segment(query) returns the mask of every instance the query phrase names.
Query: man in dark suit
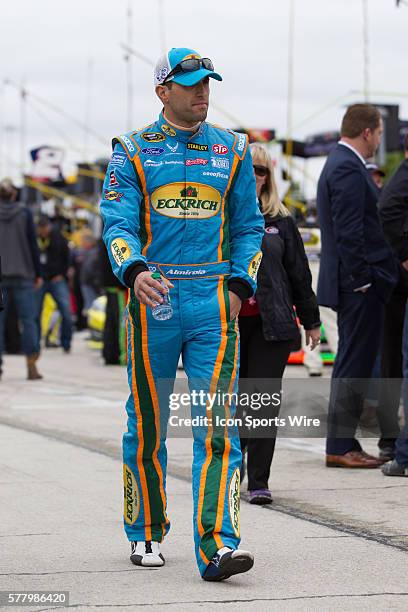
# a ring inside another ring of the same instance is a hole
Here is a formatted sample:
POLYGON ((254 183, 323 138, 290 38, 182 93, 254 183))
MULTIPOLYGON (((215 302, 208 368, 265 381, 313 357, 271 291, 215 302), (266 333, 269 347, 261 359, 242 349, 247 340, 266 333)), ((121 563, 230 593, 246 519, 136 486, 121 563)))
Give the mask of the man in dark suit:
POLYGON ((317 206, 320 223, 322 247, 317 297, 320 304, 336 310, 338 316, 339 346, 333 370, 328 419, 328 428, 326 452, 326 465, 330 467, 365 468, 375 468, 382 464, 382 460, 365 453, 355 436, 367 386, 379 348, 385 305, 390 297, 396 282, 396 267, 392 253, 384 237, 377 213, 378 192, 366 168, 365 160, 374 155, 379 145, 383 129, 381 117, 377 109, 369 104, 358 104, 349 107, 343 119, 341 129, 341 140, 329 155, 319 180, 317 198, 317 206))

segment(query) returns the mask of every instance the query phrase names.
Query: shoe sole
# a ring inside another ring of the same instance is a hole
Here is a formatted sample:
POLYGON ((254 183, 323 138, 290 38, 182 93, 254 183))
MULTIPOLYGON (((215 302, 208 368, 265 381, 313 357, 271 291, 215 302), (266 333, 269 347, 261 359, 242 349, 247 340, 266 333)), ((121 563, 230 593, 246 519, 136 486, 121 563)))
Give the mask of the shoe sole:
POLYGON ((383 464, 381 463, 377 464, 373 464, 354 466, 347 466, 339 464, 331 463, 326 463, 326 467, 331 468, 355 469, 373 469, 381 467, 383 464))
POLYGON ((252 568, 254 564, 254 560, 253 556, 248 553, 239 554, 239 550, 236 555, 229 557, 224 563, 220 562, 220 566, 219 568, 221 573, 215 577, 208 578, 202 577, 206 581, 222 581, 229 578, 234 575, 247 572, 252 568))
POLYGON ((165 564, 165 560, 161 553, 159 556, 162 561, 162 563, 143 563, 143 559, 145 559, 140 555, 131 555, 130 558, 131 562, 135 565, 139 567, 149 568, 156 567, 163 567, 165 564))

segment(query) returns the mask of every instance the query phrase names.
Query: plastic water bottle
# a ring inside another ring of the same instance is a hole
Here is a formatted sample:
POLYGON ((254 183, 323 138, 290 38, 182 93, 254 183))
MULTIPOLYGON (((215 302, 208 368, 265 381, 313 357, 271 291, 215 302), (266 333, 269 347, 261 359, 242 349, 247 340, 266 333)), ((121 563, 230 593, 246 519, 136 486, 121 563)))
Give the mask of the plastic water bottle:
MULTIPOLYGON (((157 320, 162 321, 170 319, 173 315, 173 310, 170 299, 169 292, 164 295, 158 292, 157 292, 163 299, 163 303, 156 302, 154 307, 152 310, 152 314, 153 318, 157 320)), ((161 283, 163 287, 167 287, 166 286, 161 277, 160 273, 153 273, 151 277, 161 283)))

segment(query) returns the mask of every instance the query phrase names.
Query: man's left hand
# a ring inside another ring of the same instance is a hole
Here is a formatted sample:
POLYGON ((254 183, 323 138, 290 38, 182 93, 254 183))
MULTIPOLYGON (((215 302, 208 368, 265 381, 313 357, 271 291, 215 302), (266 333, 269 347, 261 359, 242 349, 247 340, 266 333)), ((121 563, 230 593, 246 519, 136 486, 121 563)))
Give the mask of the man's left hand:
POLYGON ((229 291, 230 313, 230 320, 231 320, 235 319, 238 315, 241 307, 241 299, 233 292, 229 291))

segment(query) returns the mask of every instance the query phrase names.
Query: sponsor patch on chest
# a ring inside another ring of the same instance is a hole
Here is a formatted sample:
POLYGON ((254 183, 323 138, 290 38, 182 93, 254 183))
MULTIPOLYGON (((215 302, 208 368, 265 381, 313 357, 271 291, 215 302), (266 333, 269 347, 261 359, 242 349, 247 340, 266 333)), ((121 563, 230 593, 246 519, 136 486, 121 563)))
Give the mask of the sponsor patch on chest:
POLYGON ((173 218, 186 218, 203 219, 212 217, 218 214, 220 210, 222 198, 220 192, 211 186, 199 183, 186 183, 178 182, 161 186, 154 191, 151 196, 151 204, 153 209, 159 214, 173 218))

